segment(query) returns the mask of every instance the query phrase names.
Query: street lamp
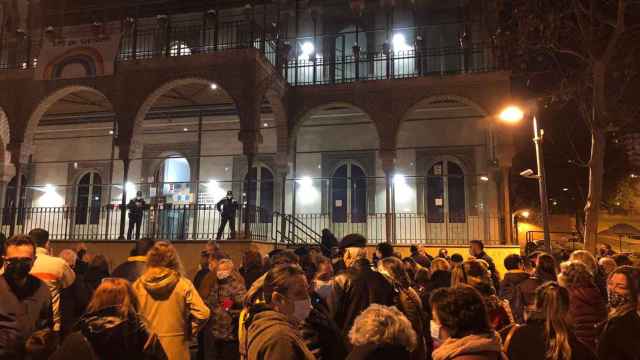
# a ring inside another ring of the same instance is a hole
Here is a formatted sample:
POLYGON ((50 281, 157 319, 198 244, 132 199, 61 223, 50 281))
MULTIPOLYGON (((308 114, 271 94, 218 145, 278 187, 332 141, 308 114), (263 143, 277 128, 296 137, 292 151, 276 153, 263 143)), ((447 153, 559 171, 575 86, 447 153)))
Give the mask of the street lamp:
MULTIPOLYGON (((530 169, 523 171, 520 175, 524 177, 538 180, 541 212, 543 225, 544 241, 544 245, 547 252, 551 253, 551 248, 549 224, 548 202, 544 161, 542 144, 543 142, 544 131, 540 128, 536 117, 535 110, 532 110, 533 114, 533 140, 536 152, 537 170, 537 175, 530 169)), ((524 111, 518 106, 512 105, 506 107, 498 116, 501 121, 510 124, 516 124, 523 120, 525 115, 524 111)))
POLYGON ((513 212, 512 217, 512 225, 515 231, 515 237, 516 243, 519 243, 519 239, 518 218, 520 217, 526 219, 530 218, 530 214, 531 214, 529 210, 523 209, 525 210, 520 210, 513 212))

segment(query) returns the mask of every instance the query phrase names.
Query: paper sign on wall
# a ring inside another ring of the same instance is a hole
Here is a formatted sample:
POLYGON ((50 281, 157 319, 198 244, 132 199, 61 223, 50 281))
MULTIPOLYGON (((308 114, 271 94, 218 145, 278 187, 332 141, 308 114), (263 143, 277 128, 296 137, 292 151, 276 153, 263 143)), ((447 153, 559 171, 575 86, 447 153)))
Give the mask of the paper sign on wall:
POLYGON ((335 207, 342 207, 342 200, 335 200, 335 207))
POLYGON ((436 198, 435 201, 435 206, 439 206, 439 207, 443 206, 443 199, 441 198, 436 198))

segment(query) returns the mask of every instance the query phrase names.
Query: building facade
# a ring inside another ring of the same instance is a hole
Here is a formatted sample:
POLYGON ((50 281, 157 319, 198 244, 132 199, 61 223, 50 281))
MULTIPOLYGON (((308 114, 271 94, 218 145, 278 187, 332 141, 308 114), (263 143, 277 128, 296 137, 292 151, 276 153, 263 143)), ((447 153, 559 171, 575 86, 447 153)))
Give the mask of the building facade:
POLYGON ((0 78, 1 135, 3 148, 3 232, 8 233, 45 225, 59 239, 113 239, 123 236, 129 220, 123 207, 140 190, 149 205, 143 223, 143 234, 178 240, 213 238, 221 219, 214 206, 230 189, 242 207, 237 216, 247 234, 268 240, 305 241, 327 227, 338 236, 360 231, 374 242, 464 244, 474 238, 497 244, 511 242, 508 178, 512 155, 511 135, 495 122, 495 115, 511 96, 510 73, 501 70, 504 59, 492 38, 500 9, 495 1, 295 1, 145 1, 97 6, 18 1, 22 6, 4 6, 0 78))

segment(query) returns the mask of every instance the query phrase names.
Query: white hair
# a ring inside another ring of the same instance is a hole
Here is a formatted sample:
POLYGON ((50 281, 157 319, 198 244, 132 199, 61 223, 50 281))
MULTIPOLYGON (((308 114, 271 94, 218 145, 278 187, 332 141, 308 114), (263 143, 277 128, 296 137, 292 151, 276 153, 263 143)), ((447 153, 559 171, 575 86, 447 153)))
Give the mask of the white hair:
POLYGON ((404 347, 410 352, 416 348, 417 342, 417 335, 407 317, 396 308, 377 304, 372 304, 355 319, 354 324, 348 334, 351 344, 355 346, 359 346, 367 344, 382 344, 399 345, 404 347))
POLYGON ((74 267, 77 261, 77 255, 73 250, 69 249, 65 249, 61 251, 60 252, 58 256, 64 260, 66 261, 69 266, 74 267))
POLYGON ((586 266, 588 271, 594 276, 597 272, 597 263, 595 257, 589 252, 585 250, 575 250, 570 256, 569 261, 577 261, 581 262, 586 266))

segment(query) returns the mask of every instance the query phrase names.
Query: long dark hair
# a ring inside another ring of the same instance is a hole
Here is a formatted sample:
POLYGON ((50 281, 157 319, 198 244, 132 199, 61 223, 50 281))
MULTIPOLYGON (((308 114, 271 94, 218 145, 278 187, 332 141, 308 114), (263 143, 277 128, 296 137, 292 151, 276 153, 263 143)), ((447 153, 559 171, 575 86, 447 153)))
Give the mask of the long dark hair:
POLYGON ((535 271, 536 276, 544 281, 557 281, 557 272, 555 259, 551 255, 547 254, 542 254, 538 256, 537 265, 535 271))
POLYGON ((626 279, 630 298, 630 303, 623 305, 608 316, 611 318, 625 315, 631 311, 635 311, 638 307, 638 298, 640 295, 640 270, 639 268, 626 265, 617 268, 609 274, 609 279, 616 274, 624 275, 626 279))
POLYGON ((544 328, 547 345, 547 350, 546 359, 553 360, 572 359, 572 350, 569 341, 569 304, 570 298, 568 290, 562 287, 556 282, 547 282, 536 289, 536 310, 545 316, 545 324, 544 328))

